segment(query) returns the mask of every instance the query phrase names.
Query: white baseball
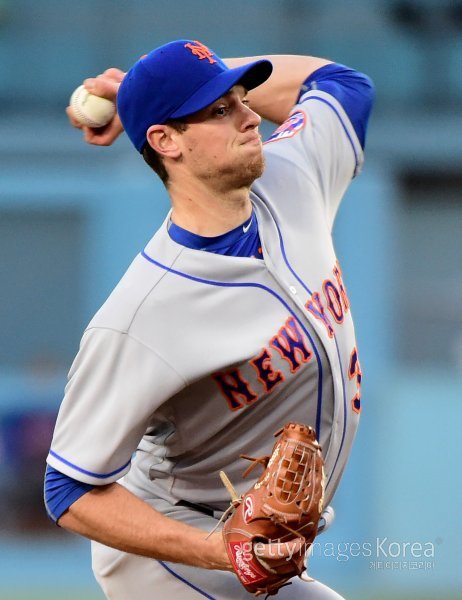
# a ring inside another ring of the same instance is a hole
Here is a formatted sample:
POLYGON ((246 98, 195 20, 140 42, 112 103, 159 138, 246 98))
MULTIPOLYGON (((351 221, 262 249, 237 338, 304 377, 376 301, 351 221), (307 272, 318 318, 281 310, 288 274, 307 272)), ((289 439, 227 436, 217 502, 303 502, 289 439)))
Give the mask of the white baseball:
POLYGON ((115 105, 112 101, 89 93, 82 84, 72 94, 70 100, 70 105, 77 120, 82 124, 93 128, 97 128, 105 126, 112 119, 116 112, 115 105))

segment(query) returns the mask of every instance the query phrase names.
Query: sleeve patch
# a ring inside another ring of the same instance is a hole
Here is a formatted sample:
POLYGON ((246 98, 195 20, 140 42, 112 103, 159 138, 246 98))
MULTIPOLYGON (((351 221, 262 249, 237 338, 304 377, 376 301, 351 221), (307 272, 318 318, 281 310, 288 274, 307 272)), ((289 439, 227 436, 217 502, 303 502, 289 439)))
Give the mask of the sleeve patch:
POLYGON ((291 138, 304 128, 307 122, 307 116, 303 110, 297 110, 288 117, 274 132, 265 142, 265 144, 283 139, 291 138))

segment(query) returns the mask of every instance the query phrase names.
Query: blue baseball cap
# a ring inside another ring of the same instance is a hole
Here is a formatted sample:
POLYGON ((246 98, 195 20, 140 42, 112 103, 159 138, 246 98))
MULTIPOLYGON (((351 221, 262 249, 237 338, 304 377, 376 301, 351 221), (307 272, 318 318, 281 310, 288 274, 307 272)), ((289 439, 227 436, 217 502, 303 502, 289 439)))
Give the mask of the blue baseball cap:
POLYGON ((136 62, 123 79, 118 92, 117 101, 117 110, 127 135, 140 153, 146 143, 146 132, 152 124, 163 124, 172 119, 181 119, 206 107, 228 92, 235 84, 241 84, 249 91, 266 81, 272 72, 272 62, 263 59, 231 69, 211 50, 198 41, 188 40, 178 40, 156 48, 136 62))

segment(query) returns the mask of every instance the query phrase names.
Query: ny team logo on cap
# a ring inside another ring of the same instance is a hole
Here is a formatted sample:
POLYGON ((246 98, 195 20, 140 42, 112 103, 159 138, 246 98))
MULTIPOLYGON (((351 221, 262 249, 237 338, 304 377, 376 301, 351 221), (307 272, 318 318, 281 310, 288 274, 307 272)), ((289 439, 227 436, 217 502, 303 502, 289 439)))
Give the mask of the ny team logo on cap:
POLYGON ((195 57, 196 57, 200 60, 208 59, 210 64, 213 64, 217 62, 213 57, 213 52, 205 45, 198 41, 193 41, 195 42, 185 44, 184 47, 189 49, 195 57))

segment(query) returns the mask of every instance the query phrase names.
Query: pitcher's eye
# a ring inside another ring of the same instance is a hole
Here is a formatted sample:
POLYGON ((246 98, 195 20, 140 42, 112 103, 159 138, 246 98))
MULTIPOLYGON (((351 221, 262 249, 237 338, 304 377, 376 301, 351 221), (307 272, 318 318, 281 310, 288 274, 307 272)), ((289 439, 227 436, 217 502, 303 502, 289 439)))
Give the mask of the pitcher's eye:
POLYGON ((224 116, 228 113, 229 109, 227 106, 223 105, 222 105, 215 108, 214 113, 217 116, 224 116))

